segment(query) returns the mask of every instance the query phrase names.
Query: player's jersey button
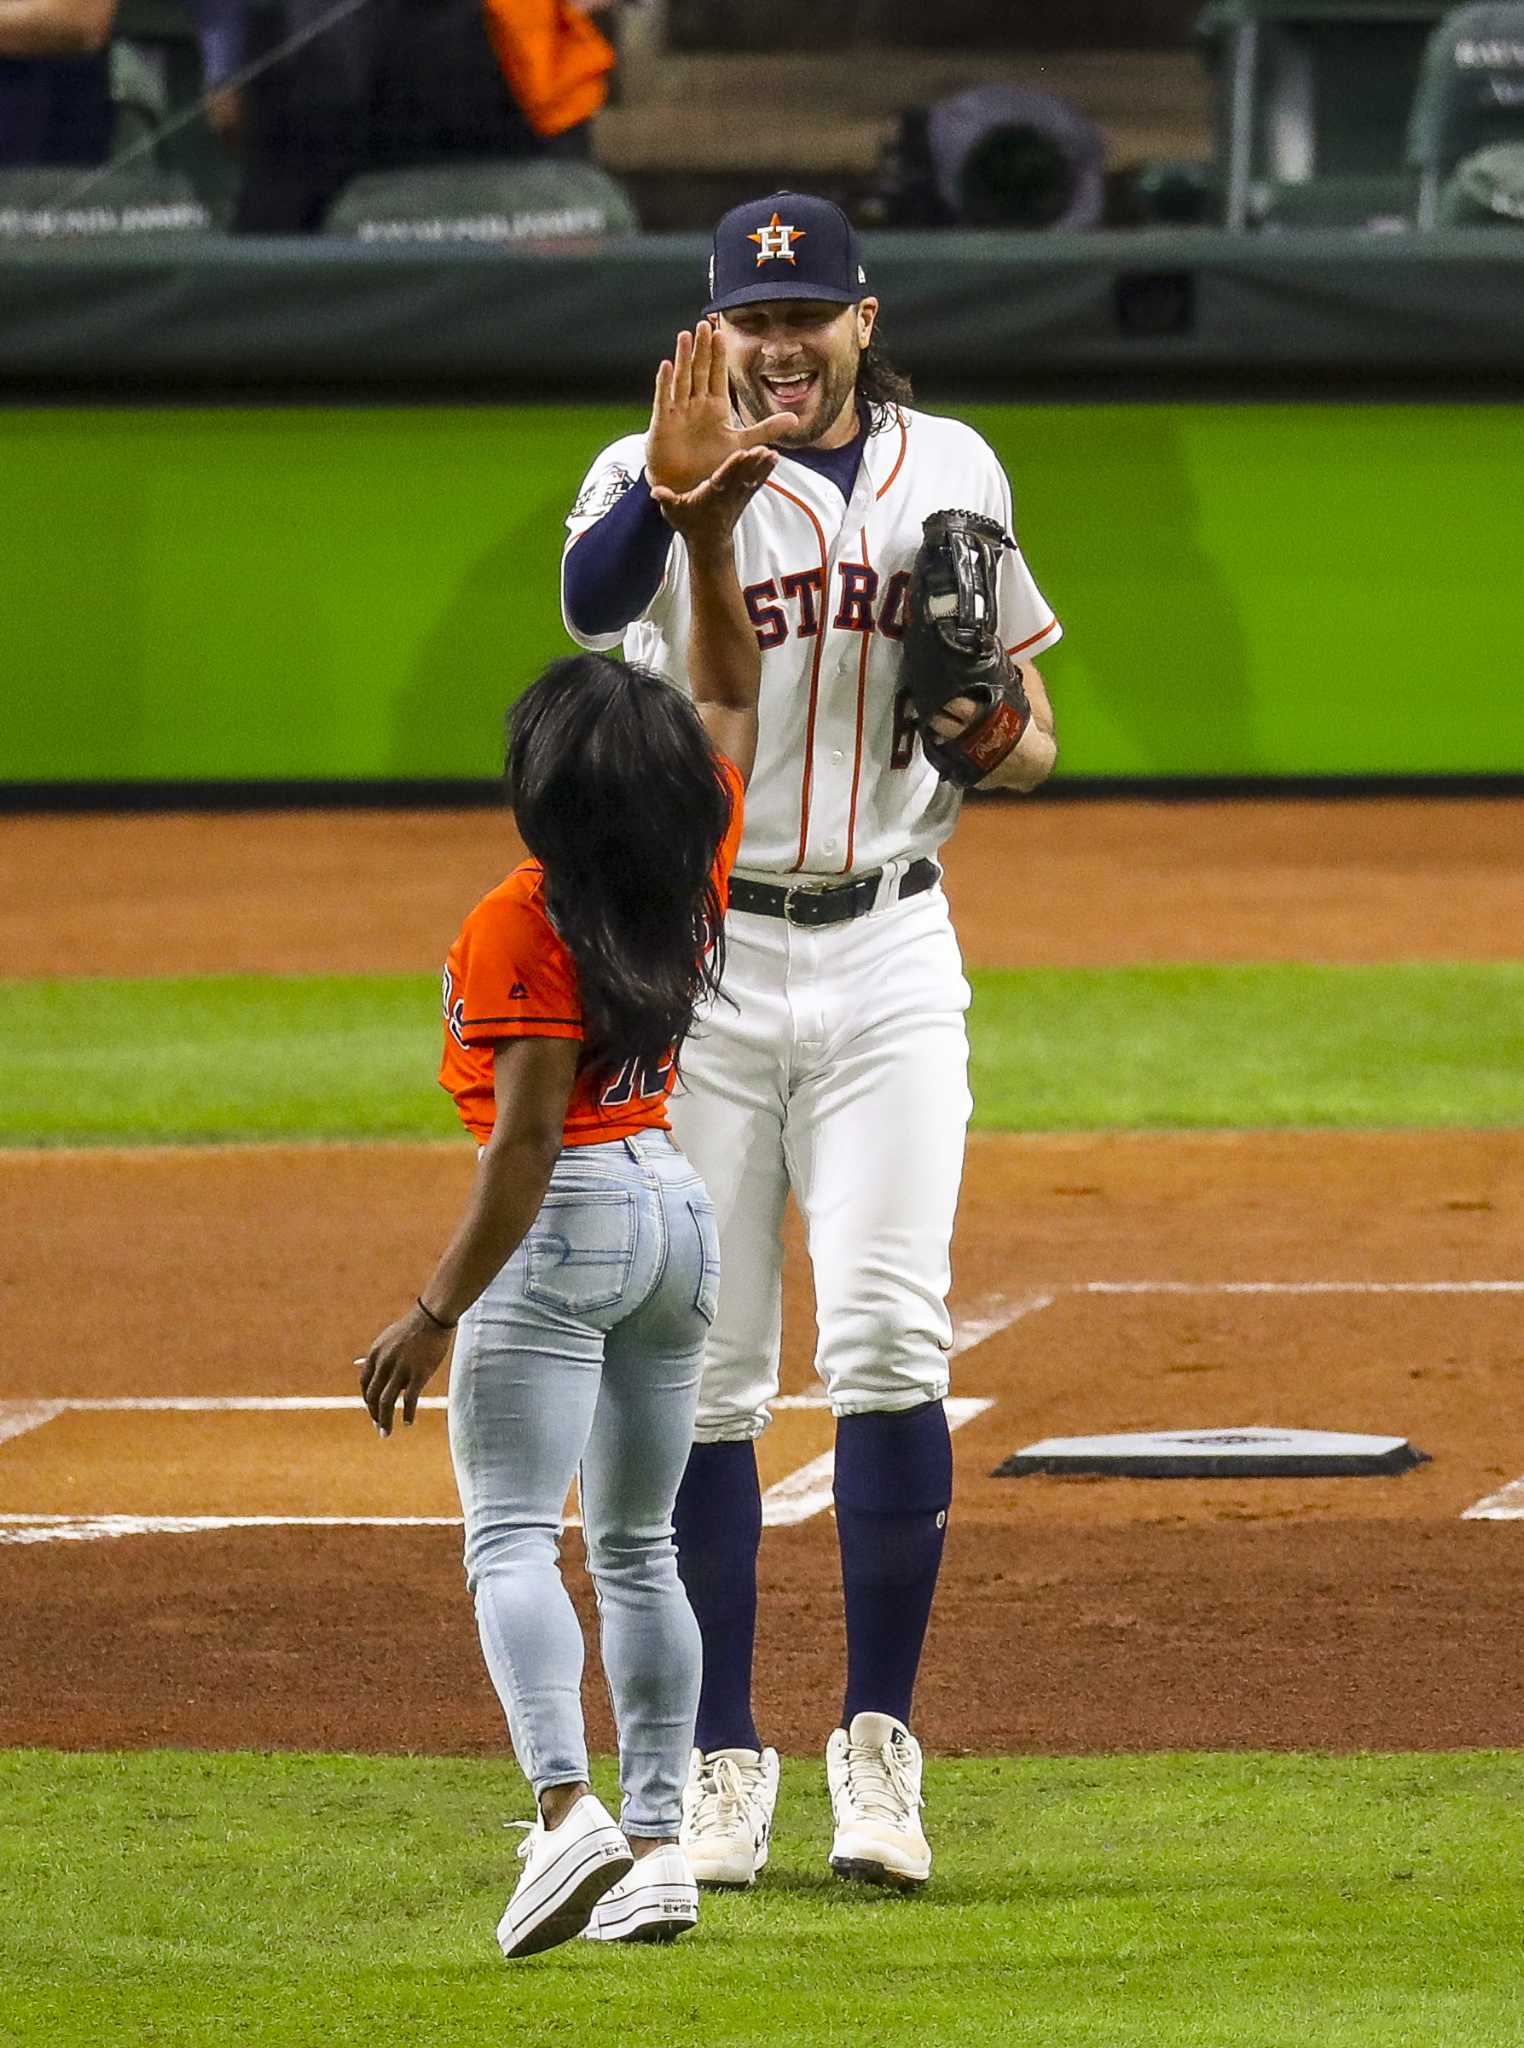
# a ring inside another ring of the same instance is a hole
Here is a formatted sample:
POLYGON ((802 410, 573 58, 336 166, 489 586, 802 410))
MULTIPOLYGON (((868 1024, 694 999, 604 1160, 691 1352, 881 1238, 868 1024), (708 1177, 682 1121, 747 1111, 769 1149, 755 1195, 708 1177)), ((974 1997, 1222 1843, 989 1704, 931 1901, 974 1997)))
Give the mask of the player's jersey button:
POLYGON ((829 854, 834 854, 838 849, 838 841, 832 837, 822 842, 823 851, 829 854))
POLYGON ((832 762, 840 766, 844 761, 844 753, 840 750, 833 750, 832 755, 832 762))

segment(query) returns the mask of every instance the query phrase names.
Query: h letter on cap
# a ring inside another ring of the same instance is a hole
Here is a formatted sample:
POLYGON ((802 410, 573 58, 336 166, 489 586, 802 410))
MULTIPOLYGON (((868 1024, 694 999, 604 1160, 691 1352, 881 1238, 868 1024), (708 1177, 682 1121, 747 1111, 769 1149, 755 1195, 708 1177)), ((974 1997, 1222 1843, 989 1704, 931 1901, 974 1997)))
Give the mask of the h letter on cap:
POLYGON ((770 260, 785 260, 791 263, 798 262, 793 249, 793 242, 804 238, 805 232, 783 223, 778 212, 774 211, 768 224, 751 233, 747 238, 760 246, 755 265, 761 267, 770 260))

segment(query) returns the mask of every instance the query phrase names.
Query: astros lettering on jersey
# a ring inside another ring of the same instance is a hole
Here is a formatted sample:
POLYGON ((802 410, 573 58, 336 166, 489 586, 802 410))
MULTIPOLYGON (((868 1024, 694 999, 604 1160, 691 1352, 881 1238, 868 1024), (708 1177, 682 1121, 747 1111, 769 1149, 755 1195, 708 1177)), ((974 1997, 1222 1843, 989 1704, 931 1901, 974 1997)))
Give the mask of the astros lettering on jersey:
MULTIPOLYGON (((762 876, 785 874, 824 881, 935 853, 955 824, 960 797, 923 758, 899 696, 898 674, 909 574, 928 514, 956 506, 987 514, 1013 531, 1010 487, 992 450, 974 430, 957 421, 901 407, 866 438, 850 503, 828 478, 781 450, 777 471, 742 515, 736 534, 737 568, 763 657, 759 744, 737 871, 762 876)), ((680 681, 686 678, 689 605, 686 553, 674 545, 660 589, 645 613, 624 632, 588 637, 566 622, 579 644, 605 651, 623 642, 626 656, 680 681)), ((1034 659, 1058 641, 1062 630, 1017 550, 1005 553, 999 588, 1002 643, 1017 661, 1034 659)), ((644 465, 644 434, 616 440, 593 462, 569 518, 570 546, 627 490, 644 465)))

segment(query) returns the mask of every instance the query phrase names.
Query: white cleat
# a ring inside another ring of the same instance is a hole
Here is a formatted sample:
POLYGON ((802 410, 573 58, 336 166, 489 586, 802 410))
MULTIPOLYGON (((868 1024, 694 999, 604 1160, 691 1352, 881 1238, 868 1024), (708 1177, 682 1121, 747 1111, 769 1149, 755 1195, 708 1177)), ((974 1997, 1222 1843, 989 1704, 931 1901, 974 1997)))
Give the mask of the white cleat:
POLYGON ((779 1778, 777 1750, 737 1748, 704 1753, 694 1749, 684 1796, 680 1841, 696 1883, 721 1887, 748 1887, 767 1863, 779 1778))
POLYGON ((922 1760, 920 1745, 902 1724, 888 1715, 864 1712, 855 1715, 849 1728, 833 1732, 825 1753, 835 1829, 829 1864, 840 1875, 904 1889, 916 1889, 930 1877, 931 1853, 920 1821, 922 1760))
POLYGON ((526 1866, 497 1928, 498 1943, 506 1959, 518 1959, 566 1942, 582 1932, 600 1899, 630 1871, 634 1861, 625 1837, 602 1803, 589 1793, 578 1799, 557 1827, 548 1831, 540 1818, 529 1829, 517 1853, 526 1866))
POLYGON ((681 1847, 666 1845, 636 1860, 633 1870, 602 1897, 582 1933, 584 1939, 618 1943, 660 1943, 672 1941, 695 1926, 699 1916, 698 1890, 681 1847))

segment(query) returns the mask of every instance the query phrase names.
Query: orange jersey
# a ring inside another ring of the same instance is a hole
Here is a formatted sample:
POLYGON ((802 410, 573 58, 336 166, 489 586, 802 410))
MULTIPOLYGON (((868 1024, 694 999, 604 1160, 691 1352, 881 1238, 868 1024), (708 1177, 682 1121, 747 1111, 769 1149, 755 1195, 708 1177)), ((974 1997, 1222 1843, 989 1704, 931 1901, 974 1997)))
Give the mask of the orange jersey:
MULTIPOLYGON (((490 1139, 495 1120, 494 1045, 521 1036, 582 1040, 584 1033, 577 973, 572 955, 551 924, 546 910, 543 867, 528 859, 472 910, 449 953, 443 980, 445 1036, 439 1083, 453 1096, 462 1122, 480 1144, 490 1139)), ((627 1061, 611 1076, 606 1066, 593 1076, 581 1068, 575 1076, 563 1131, 565 1147, 607 1142, 650 1128, 669 1128, 666 1104, 676 1076, 671 1053, 660 1064, 627 1061)), ((714 877, 723 909, 743 826, 743 787, 739 771, 722 756, 721 766, 731 798, 731 820, 715 860, 714 877)))

